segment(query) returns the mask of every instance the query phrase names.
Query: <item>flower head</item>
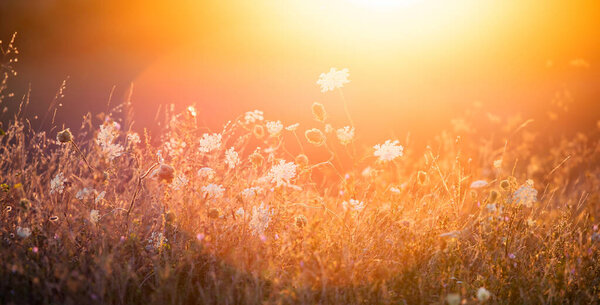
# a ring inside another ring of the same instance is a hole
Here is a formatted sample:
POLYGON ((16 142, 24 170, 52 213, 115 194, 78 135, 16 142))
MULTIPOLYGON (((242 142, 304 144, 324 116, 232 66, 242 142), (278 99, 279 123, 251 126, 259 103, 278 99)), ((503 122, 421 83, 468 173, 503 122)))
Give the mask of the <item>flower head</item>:
POLYGON ((271 137, 275 137, 279 135, 281 132, 283 128, 283 123, 282 125, 281 121, 270 121, 266 123, 266 126, 267 130, 271 137))
POLYGON ((100 219, 99 210, 91 210, 90 213, 89 218, 91 223, 96 224, 100 219))
POLYGON ((354 199, 349 199, 348 201, 344 201, 342 204, 344 210, 350 210, 359 212, 363 210, 365 206, 364 203, 364 202, 354 199))
POLYGON ((223 197, 225 189, 223 186, 212 183, 211 184, 204 186, 201 188, 203 196, 204 196, 209 199, 215 199, 223 197))
POLYGON ((250 220, 249 225, 255 235, 263 235, 265 230, 268 228, 270 220, 270 212, 269 207, 264 205, 262 202, 260 206, 254 206, 252 209, 252 215, 250 220))
POLYGON ((346 126, 345 127, 337 129, 336 134, 342 145, 346 145, 352 142, 354 138, 354 134, 355 130, 354 127, 346 126))
POLYGON ((513 203, 525 205, 527 207, 531 207, 533 203, 537 202, 537 190, 533 186, 534 182, 531 180, 527 180, 527 182, 514 192, 513 197, 513 203))
POLYGON ((277 187, 284 185, 287 186, 291 184, 290 181, 292 179, 296 176, 296 171, 297 165, 292 162, 285 162, 285 160, 280 160, 279 164, 277 164, 272 167, 267 175, 267 179, 272 183, 276 184, 277 187))
POLYGON ((341 70, 337 70, 336 68, 331 68, 329 72, 325 73, 321 73, 317 82, 316 83, 321 86, 321 92, 333 91, 333 90, 338 88, 342 88, 344 84, 349 83, 348 77, 349 75, 349 69, 345 68, 341 70))
POLYGON ((316 128, 311 128, 313 129, 310 129, 305 132, 305 136, 308 142, 314 145, 319 146, 323 145, 325 142, 326 138, 322 131, 316 128))
POLYGON ((199 141, 200 144, 199 151, 202 152, 206 153, 219 149, 221 145, 222 135, 220 134, 215 133, 211 134, 207 134, 205 133, 199 141))
POLYGON ((225 164, 227 164, 230 170, 236 167, 240 162, 239 156, 237 152, 234 149, 234 147, 232 147, 226 151, 225 156, 225 164))
POLYGON ((57 193, 62 194, 64 189, 64 185, 66 181, 62 172, 59 172, 50 182, 50 194, 57 193))
POLYGON ((255 123, 258 121, 263 121, 264 117, 263 116, 263 112, 258 110, 256 110, 247 112, 246 113, 244 117, 246 125, 247 124, 255 123))
POLYGON ((31 229, 26 227, 24 228, 19 226, 16 230, 17 236, 21 237, 22 238, 26 238, 30 236, 31 234, 31 229))
POLYGON ((403 146, 397 144, 400 142, 397 140, 394 141, 388 140, 384 143, 375 145, 374 148, 375 149, 374 156, 378 157, 380 161, 385 162, 391 161, 398 157, 403 156, 403 146))
POLYGON ((485 288, 484 287, 480 287, 477 291, 476 296, 479 301, 483 302, 487 301, 490 297, 491 295, 489 291, 485 288))
POLYGON ((68 128, 61 131, 57 134, 57 141, 61 143, 66 143, 71 142, 73 137, 71 132, 69 128, 68 128))

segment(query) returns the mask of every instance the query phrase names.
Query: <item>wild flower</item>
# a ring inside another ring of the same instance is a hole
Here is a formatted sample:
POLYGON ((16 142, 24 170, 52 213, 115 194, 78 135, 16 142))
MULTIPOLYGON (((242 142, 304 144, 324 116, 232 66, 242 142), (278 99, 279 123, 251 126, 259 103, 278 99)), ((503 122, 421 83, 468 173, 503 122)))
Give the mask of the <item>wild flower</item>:
POLYGON ((96 141, 105 155, 110 162, 117 157, 121 156, 124 150, 124 149, 121 145, 113 143, 116 138, 118 134, 118 129, 121 127, 115 122, 107 123, 100 125, 100 130, 97 136, 96 141))
POLYGON ((455 293, 451 293, 446 296, 446 301, 448 305, 459 305, 461 301, 461 298, 459 294, 455 293))
POLYGON ((291 185, 291 180, 296 176, 296 172, 297 166, 292 162, 285 162, 285 160, 280 160, 278 164, 274 165, 270 170, 267 175, 267 179, 278 187, 283 186, 287 186, 291 185))
POLYGON ((172 166, 162 163, 164 164, 160 164, 159 168, 154 171, 153 175, 157 176, 157 177, 159 181, 165 181, 170 184, 174 177, 174 169, 172 166))
POLYGON ((99 210, 94 210, 96 209, 92 210, 91 210, 89 215, 89 219, 92 224, 96 224, 98 223, 100 219, 99 210))
POLYGON ((203 167, 198 170, 197 175, 201 178, 205 178, 210 179, 214 178, 215 174, 216 174, 215 170, 209 167, 203 167))
POLYGON ((21 238, 26 238, 30 236, 32 232, 31 233, 31 229, 27 227, 22 227, 20 226, 16 228, 16 234, 21 238))
POLYGON ((346 145, 352 142, 354 138, 354 134, 355 130, 354 127, 346 126, 345 127, 337 129, 336 134, 342 145, 346 145))
POLYGON ((252 209, 252 215, 250 220, 249 225, 251 229, 255 235, 263 235, 265 230, 268 228, 271 218, 271 213, 268 206, 266 206, 262 202, 260 206, 254 206, 252 209))
POLYGON ((263 166, 262 165, 264 161, 264 157, 260 154, 261 153, 257 150, 248 157, 249 160, 253 167, 257 168, 261 166, 263 166))
POLYGON ((57 193, 62 194, 64 190, 66 180, 64 177, 62 172, 59 172, 50 182, 50 194, 52 194, 57 193))
POLYGON ((99 193, 97 197, 96 195, 95 202, 96 203, 97 203, 104 199, 105 195, 106 195, 106 191, 103 191, 99 193))
POLYGON ((310 129, 305 132, 305 136, 308 142, 314 145, 318 146, 322 146, 325 142, 326 139, 324 134, 318 129, 317 128, 313 128, 311 129, 310 129))
POLYGON ((223 186, 212 183, 202 187, 201 189, 203 196, 207 198, 208 199, 215 199, 222 198, 224 194, 225 189, 223 186))
POLYGON ((262 111, 256 110, 252 111, 250 111, 245 113, 244 117, 246 125, 247 124, 256 123, 256 122, 263 121, 264 119, 263 115, 264 115, 262 111))
POLYGON ((130 146, 131 145, 136 145, 140 143, 141 143, 141 141, 138 133, 135 132, 131 132, 127 134, 127 140, 130 146))
POLYGON ((241 207, 238 209, 237 209, 235 213, 236 217, 243 218, 245 214, 245 212, 243 208, 241 207))
POLYGON ((241 193, 241 195, 244 200, 248 202, 254 199, 262 192, 262 188, 258 187, 251 187, 244 189, 241 193))
POLYGON ((72 133, 71 133, 69 128, 67 128, 57 133, 57 141, 60 143, 67 143, 71 142, 73 138, 72 133))
POLYGON ((394 160, 394 159, 403 155, 403 146, 399 145, 399 140, 392 141, 387 139, 384 144, 378 144, 373 147, 375 149, 374 156, 379 158, 379 161, 384 162, 388 162, 394 160))
POLYGON ((490 298, 491 294, 490 293, 486 288, 482 287, 480 287, 477 291, 476 295, 477 299, 481 302, 485 302, 486 301, 490 298))
POLYGON ((148 240, 147 250, 148 249, 149 250, 156 249, 154 250, 159 250, 161 249, 163 245, 165 245, 168 240, 163 234, 162 232, 153 232, 148 240))
POLYGON ((267 130, 271 137, 277 137, 281 132, 283 128, 283 123, 282 125, 281 121, 270 121, 266 123, 266 126, 267 130))
POLYGON ((205 153, 211 152, 212 151, 217 150, 221 147, 222 135, 217 133, 209 134, 205 133, 199 141, 200 146, 199 147, 199 151, 205 153))
POLYGON ((345 68, 341 70, 337 70, 336 68, 331 68, 329 72, 325 73, 321 73, 318 80, 317 79, 317 83, 321 88, 321 92, 332 91, 339 88, 342 88, 344 84, 349 83, 348 76, 349 78, 349 69, 345 68))
POLYGON ((493 167, 499 169, 502 167, 502 159, 497 159, 499 160, 495 160, 493 163, 493 167))
POLYGON ((227 164, 229 169, 232 169, 236 167, 240 162, 239 156, 237 152, 235 151, 234 147, 232 147, 226 151, 225 156, 225 164, 227 164))
POLYGON ((288 131, 296 131, 299 126, 299 123, 294 123, 296 124, 292 124, 284 128, 288 131))
POLYGON ((345 211, 349 210, 359 212, 363 210, 365 206, 364 203, 364 202, 354 199, 349 199, 348 201, 344 201, 342 204, 343 208, 345 211))
POLYGON ((477 181, 473 181, 470 186, 471 189, 478 189, 483 188, 487 186, 488 186, 488 182, 484 180, 475 180, 477 181))
POLYGON ((512 203, 523 205, 527 207, 531 207, 533 203, 537 202, 537 189, 533 188, 533 184, 534 184, 532 180, 527 180, 527 182, 514 192, 512 199, 512 203))
POLYGON ((80 200, 82 200, 86 199, 90 197, 90 195, 94 193, 94 189, 90 188, 84 187, 76 193, 75 197, 80 200))
POLYGON ((182 189, 189 183, 189 179, 187 177, 184 173, 178 173, 173 180, 170 185, 174 190, 178 190, 182 189))
POLYGON ((302 168, 308 166, 309 162, 308 157, 304 154, 298 154, 295 159, 295 163, 302 168))
POLYGON ((326 124, 324 128, 325 133, 327 134, 331 134, 334 130, 333 126, 330 124, 326 124))

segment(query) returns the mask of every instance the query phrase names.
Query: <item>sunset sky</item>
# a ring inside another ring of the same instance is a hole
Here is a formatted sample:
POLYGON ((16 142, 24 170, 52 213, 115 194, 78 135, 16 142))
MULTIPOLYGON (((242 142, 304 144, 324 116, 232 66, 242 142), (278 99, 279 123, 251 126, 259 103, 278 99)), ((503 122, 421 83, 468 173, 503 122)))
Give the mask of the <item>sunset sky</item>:
POLYGON ((63 108, 56 116, 65 122, 90 110, 103 110, 112 86, 116 85, 117 96, 121 99, 130 82, 134 83, 133 104, 139 126, 151 126, 159 104, 174 103, 179 110, 195 103, 205 121, 216 128, 246 110, 263 109, 267 117, 282 119, 284 123, 305 122, 310 116, 310 105, 316 101, 324 103, 335 122, 346 123, 339 95, 334 93, 322 94, 315 82, 320 74, 333 67, 350 69, 350 83, 343 89, 351 112, 356 113, 357 128, 369 135, 384 138, 392 133, 403 135, 407 132, 428 135, 448 126, 451 119, 477 101, 499 116, 522 112, 526 118, 545 116, 556 92, 570 91, 574 102, 563 119, 569 123, 593 127, 598 119, 600 91, 600 1, 448 1, 420 0, 378 1, 345 0, 211 1, 174 1, 159 5, 144 1, 95 1, 39 0, 26 3, 10 0, 0 4, 0 37, 6 41, 14 31, 20 32, 17 41, 21 51, 18 83, 23 91, 31 82, 33 107, 43 113, 63 78, 69 77, 63 108))

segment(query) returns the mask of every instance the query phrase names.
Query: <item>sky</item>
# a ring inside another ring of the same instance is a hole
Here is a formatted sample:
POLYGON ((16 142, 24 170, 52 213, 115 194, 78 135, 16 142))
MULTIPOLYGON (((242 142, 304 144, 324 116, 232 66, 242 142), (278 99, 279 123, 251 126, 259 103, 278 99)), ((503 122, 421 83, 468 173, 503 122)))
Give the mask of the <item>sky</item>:
POLYGON ((332 67, 349 69, 351 82, 342 89, 360 134, 374 140, 410 133, 427 138, 449 126, 452 118, 462 114, 476 102, 500 117, 521 113, 526 117, 547 117, 558 94, 568 93, 572 103, 557 123, 562 129, 593 128, 600 117, 600 68, 600 1, 529 1, 339 0, 171 1, 160 4, 150 1, 5 0, 0 3, 0 39, 7 40, 14 31, 18 32, 17 43, 21 52, 17 69, 21 74, 12 82, 18 97, 32 87, 30 113, 44 113, 63 79, 68 79, 62 106, 57 113, 57 122, 76 126, 86 111, 103 111, 114 86, 113 103, 124 99, 129 88, 133 86, 132 102, 137 126, 158 130, 155 119, 159 106, 173 104, 177 110, 194 104, 206 124, 216 129, 245 111, 259 109, 270 119, 280 119, 286 124, 299 122, 309 129, 310 105, 314 102, 323 103, 337 125, 347 125, 339 93, 321 93, 316 83, 319 75, 332 67))

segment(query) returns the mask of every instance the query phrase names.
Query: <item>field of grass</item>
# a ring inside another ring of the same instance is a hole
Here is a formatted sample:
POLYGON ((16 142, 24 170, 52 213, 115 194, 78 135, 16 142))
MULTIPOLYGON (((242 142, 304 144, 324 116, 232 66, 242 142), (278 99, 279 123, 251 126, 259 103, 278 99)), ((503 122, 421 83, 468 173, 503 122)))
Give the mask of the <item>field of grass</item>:
MULTIPOLYGON (((600 303, 600 230, 600 155, 599 128, 570 135, 534 131, 535 122, 518 116, 495 116, 476 106, 423 147, 414 146, 409 137, 374 144, 352 127, 351 113, 346 107, 348 126, 331 126, 324 105, 312 104, 314 117, 298 125, 280 122, 259 110, 242 114, 215 131, 202 126, 200 117, 208 115, 191 106, 180 113, 165 111, 162 134, 152 137, 143 128, 134 133, 128 104, 118 105, 108 113, 86 115, 80 126, 55 126, 38 132, 20 110, 29 102, 26 97, 21 104, 2 104, 15 114, 4 122, 0 138, 1 200, 0 225, 0 304, 566 304, 600 303), (320 153, 305 155, 304 149, 316 146, 320 153)), ((319 79, 323 90, 344 90, 344 71, 332 71, 319 79)), ((0 99, 9 98, 9 88, 2 81, 0 99)), ((5 80, 11 76, 10 59, 3 67, 5 80)), ((3 49, 5 59, 10 57, 10 47, 3 49)), ((52 108, 46 120, 52 122, 52 108)))

